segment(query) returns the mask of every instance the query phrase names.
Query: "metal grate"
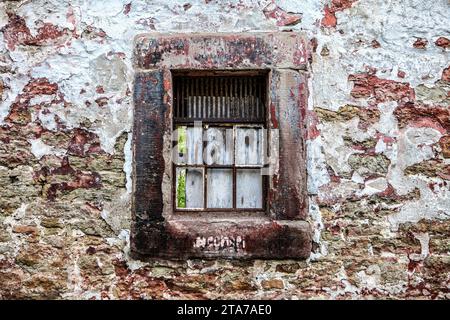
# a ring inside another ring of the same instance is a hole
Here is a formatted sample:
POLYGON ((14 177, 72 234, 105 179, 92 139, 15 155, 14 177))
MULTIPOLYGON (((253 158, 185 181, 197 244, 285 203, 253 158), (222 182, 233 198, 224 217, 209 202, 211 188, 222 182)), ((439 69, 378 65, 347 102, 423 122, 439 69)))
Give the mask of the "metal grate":
POLYGON ((259 76, 175 76, 173 80, 173 85, 174 117, 175 122, 190 122, 200 120, 206 122, 265 122, 265 99, 266 77, 257 75, 259 76))

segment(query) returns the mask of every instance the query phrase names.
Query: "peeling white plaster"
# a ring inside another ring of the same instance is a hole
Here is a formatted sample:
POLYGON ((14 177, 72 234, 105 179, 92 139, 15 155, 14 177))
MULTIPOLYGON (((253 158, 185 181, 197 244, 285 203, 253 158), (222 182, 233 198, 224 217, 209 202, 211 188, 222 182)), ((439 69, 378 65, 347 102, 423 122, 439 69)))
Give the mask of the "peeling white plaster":
POLYGON ((325 153, 326 163, 332 167, 337 174, 347 173, 351 171, 351 169, 348 163, 348 159, 350 155, 357 152, 356 150, 345 144, 343 137, 346 136, 351 136, 356 141, 362 141, 368 138, 369 134, 358 128, 359 118, 355 117, 346 122, 332 123, 324 123, 317 126, 320 131, 323 138, 323 149, 325 153))
POLYGON ((55 155, 60 156, 64 154, 64 150, 59 150, 53 147, 46 144, 40 139, 31 139, 27 141, 29 141, 31 145, 31 151, 34 156, 38 159, 40 159, 45 155, 55 155))
POLYGON ((376 265, 371 265, 365 270, 363 270, 357 273, 360 288, 365 288, 370 290, 372 289, 376 289, 380 287, 381 279, 381 270, 380 266, 376 265))
POLYGON ((398 213, 393 214, 388 217, 388 220, 391 225, 392 230, 396 231, 401 223, 412 222, 412 223, 420 221, 422 219, 450 219, 450 191, 447 186, 439 187, 435 187, 439 190, 432 191, 428 188, 427 183, 419 179, 415 179, 415 183, 419 187, 421 194, 420 200, 412 201, 405 204, 398 213))
POLYGON ((308 189, 309 194, 317 194, 320 187, 326 184, 330 181, 329 175, 326 169, 326 164, 323 151, 322 150, 322 145, 320 137, 313 140, 307 140, 307 160, 308 182, 307 181, 308 189))
POLYGON ((126 189, 129 194, 131 194, 132 190, 132 148, 131 144, 132 140, 132 134, 128 132, 128 138, 126 144, 125 142, 124 150, 124 154, 125 160, 123 170, 126 174, 126 189))
POLYGON ((419 261, 423 260, 430 254, 429 249, 429 245, 430 237, 428 233, 413 233, 414 237, 419 240, 419 241, 421 245, 421 252, 420 254, 416 254, 414 253, 409 255, 410 260, 419 261))
POLYGON ((309 205, 309 211, 312 223, 312 229, 313 231, 312 240, 319 245, 319 252, 312 252, 309 258, 312 261, 318 260, 320 258, 327 255, 328 252, 327 247, 327 243, 321 239, 321 232, 324 227, 321 214, 320 209, 314 199, 311 199, 309 205))
POLYGON ((369 196, 378 193, 382 192, 388 187, 387 180, 384 178, 377 178, 370 180, 366 181, 364 189, 360 192, 357 192, 358 195, 363 196, 369 196))

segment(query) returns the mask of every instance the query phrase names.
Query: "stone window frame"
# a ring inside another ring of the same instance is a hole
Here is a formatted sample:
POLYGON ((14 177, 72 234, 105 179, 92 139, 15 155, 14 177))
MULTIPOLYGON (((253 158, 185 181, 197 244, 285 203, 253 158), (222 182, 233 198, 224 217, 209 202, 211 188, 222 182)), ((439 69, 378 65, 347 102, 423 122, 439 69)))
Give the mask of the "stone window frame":
POLYGON ((305 35, 294 32, 266 32, 268 33, 212 34, 161 34, 157 33, 137 35, 134 44, 134 67, 135 73, 133 97, 134 105, 133 140, 133 179, 131 245, 131 256, 137 259, 165 258, 179 260, 194 258, 271 259, 304 259, 310 256, 312 240, 311 227, 307 220, 308 206, 306 160, 306 116, 308 96, 308 69, 310 54, 305 35), (172 165, 171 158, 172 136, 172 72, 181 70, 228 70, 232 71, 265 70, 269 73, 268 96, 268 129, 278 129, 279 147, 279 162, 273 175, 269 176, 268 201, 268 212, 267 216, 243 214, 239 212, 214 215, 208 213, 176 214, 172 201, 172 165))

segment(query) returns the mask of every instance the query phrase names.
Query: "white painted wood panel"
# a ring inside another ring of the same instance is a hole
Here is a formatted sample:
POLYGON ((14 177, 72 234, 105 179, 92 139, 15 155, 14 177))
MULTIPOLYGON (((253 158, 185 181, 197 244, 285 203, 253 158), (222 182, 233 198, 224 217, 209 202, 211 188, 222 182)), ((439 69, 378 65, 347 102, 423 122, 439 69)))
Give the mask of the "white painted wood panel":
POLYGON ((210 127, 205 130, 205 139, 207 142, 205 150, 205 163, 209 165, 214 164, 228 165, 233 163, 233 133, 232 129, 210 127))
POLYGON ((208 169, 207 182, 207 204, 208 208, 232 208, 233 204, 232 182, 233 180, 232 169, 208 169))
POLYGON ((202 127, 194 127, 187 127, 186 134, 187 160, 187 164, 203 164, 202 143, 202 127))
POLYGON ((186 169, 186 208, 204 208, 204 201, 203 192, 204 188, 203 186, 204 182, 203 175, 203 169, 186 169))
POLYGON ((236 131, 235 152, 236 165, 262 165, 262 134, 263 132, 261 128, 236 127, 236 131))
POLYGON ((262 178, 261 174, 260 169, 237 169, 236 176, 236 204, 237 208, 262 208, 262 178))

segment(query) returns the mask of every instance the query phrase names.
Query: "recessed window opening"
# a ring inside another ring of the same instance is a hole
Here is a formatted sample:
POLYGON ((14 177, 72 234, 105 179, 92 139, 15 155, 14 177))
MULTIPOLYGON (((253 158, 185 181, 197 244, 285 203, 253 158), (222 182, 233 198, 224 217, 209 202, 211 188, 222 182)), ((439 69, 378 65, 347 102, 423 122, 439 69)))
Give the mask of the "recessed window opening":
POLYGON ((261 171, 265 164, 267 146, 266 119, 266 102, 267 74, 257 73, 241 73, 237 75, 230 72, 216 72, 208 74, 204 72, 174 73, 173 78, 173 121, 175 137, 174 147, 173 184, 174 205, 175 211, 265 211, 267 182, 261 171))

